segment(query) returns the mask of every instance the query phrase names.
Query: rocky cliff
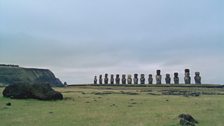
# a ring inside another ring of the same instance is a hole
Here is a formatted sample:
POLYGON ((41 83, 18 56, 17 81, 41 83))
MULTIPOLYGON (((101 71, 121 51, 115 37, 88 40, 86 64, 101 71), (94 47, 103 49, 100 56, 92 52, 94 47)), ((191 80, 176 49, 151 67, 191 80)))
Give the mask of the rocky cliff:
POLYGON ((46 69, 27 68, 23 68, 18 66, 19 65, 0 65, 0 85, 2 85, 4 86, 16 83, 26 83, 28 84, 39 83, 41 84, 48 83, 52 86, 63 86, 62 82, 57 78, 55 76, 50 70, 46 69))

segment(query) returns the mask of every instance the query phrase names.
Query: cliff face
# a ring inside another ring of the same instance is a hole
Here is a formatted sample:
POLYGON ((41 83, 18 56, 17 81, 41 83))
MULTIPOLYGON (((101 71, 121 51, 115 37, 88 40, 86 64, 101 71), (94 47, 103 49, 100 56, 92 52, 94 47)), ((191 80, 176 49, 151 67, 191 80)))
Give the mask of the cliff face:
POLYGON ((30 84, 37 83, 48 83, 52 86, 63 86, 62 82, 57 78, 55 76, 50 70, 46 69, 27 68, 23 68, 18 66, 1 66, 0 64, 0 85, 9 85, 15 83, 26 83, 30 84))

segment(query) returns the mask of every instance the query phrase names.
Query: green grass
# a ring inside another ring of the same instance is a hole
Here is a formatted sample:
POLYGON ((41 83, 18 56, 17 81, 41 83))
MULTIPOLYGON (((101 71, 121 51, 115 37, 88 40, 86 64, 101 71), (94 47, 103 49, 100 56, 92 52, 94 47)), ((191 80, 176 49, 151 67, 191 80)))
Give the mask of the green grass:
MULTIPOLYGON (((179 126, 179 121, 177 116, 182 113, 189 113, 200 122, 198 126, 223 126, 224 122, 224 95, 202 95, 198 97, 170 96, 164 95, 149 95, 148 92, 156 92, 159 94, 159 91, 168 88, 152 87, 124 87, 120 88, 116 87, 84 87, 80 86, 80 87, 57 88, 55 89, 63 93, 65 99, 61 101, 42 101, 30 99, 28 100, 14 100, 2 97, 0 97, 0 125, 5 126, 78 126, 179 126), (96 92, 109 92, 113 94, 95 95, 96 92), (134 95, 122 94, 121 91, 126 92, 138 93, 138 95, 134 95), (6 106, 6 102, 11 102, 13 106, 6 106)), ((194 89, 199 91, 222 92, 224 89, 194 89)), ((193 90, 193 89, 181 88, 187 90, 193 90)), ((4 88, 0 88, 1 93, 4 88)))

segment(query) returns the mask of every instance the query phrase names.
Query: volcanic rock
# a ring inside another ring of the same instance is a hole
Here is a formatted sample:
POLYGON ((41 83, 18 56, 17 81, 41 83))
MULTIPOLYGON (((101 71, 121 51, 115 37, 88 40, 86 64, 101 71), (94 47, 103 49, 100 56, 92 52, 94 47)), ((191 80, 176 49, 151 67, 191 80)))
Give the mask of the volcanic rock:
POLYGON ((56 91, 51 88, 50 84, 24 84, 19 83, 15 84, 9 85, 4 89, 3 94, 4 97, 8 97, 14 99, 28 99, 30 98, 42 100, 61 100, 63 99, 63 95, 59 92, 56 91))

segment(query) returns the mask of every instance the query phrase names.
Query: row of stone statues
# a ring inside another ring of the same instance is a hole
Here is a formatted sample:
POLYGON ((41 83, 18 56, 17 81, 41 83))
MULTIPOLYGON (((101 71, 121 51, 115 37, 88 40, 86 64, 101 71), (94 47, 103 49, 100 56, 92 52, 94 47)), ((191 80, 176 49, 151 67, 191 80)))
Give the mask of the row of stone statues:
MULTIPOLYGON (((127 75, 127 79, 125 74, 124 73, 120 79, 120 77, 119 73, 118 75, 117 73, 115 79, 113 74, 111 74, 110 79, 110 83, 109 81, 108 74, 105 74, 104 78, 104 80, 102 75, 99 75, 99 80, 97 80, 97 76, 94 77, 94 84, 130 84, 135 83, 133 84, 138 84, 139 80, 138 78, 138 74, 134 74, 134 78, 132 80, 132 75, 127 75)), ((185 73, 184 80, 185 84, 191 84, 190 70, 189 69, 185 69, 185 73)), ((156 78, 156 84, 162 84, 162 78, 161 71, 159 70, 157 70, 155 80, 156 78)), ((200 72, 195 72, 195 78, 194 76, 195 84, 201 84, 201 79, 200 72)), ((173 77, 174 84, 179 84, 179 77, 177 72, 174 73, 174 79, 173 77)), ((171 79, 170 74, 166 74, 165 80, 166 84, 171 84, 171 79)), ((145 84, 146 79, 144 74, 141 74, 140 77, 140 84, 145 84)), ((153 78, 152 74, 149 74, 148 77, 148 84, 153 84, 153 78)))

